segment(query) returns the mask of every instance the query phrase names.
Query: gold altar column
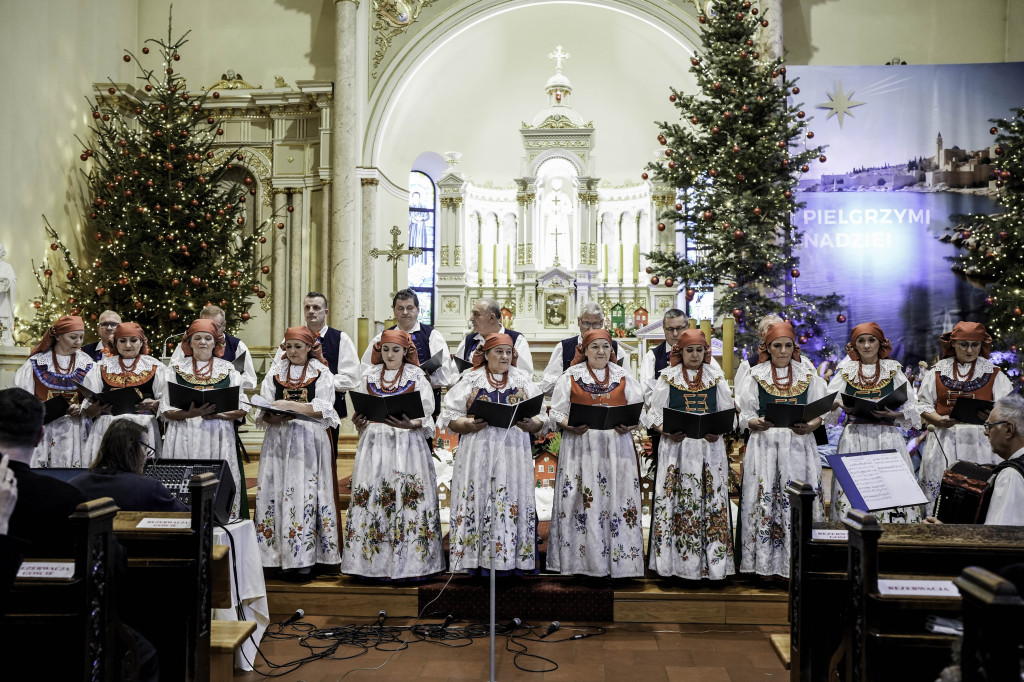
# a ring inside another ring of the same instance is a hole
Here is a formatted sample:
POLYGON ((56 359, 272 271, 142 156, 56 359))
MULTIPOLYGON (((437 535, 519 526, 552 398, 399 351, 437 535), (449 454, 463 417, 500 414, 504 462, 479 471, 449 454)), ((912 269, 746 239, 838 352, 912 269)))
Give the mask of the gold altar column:
POLYGON ((360 141, 357 106, 358 94, 357 82, 358 0, 335 0, 335 89, 333 98, 334 112, 332 119, 332 166, 330 240, 330 267, 328 272, 330 316, 329 324, 345 331, 352 337, 356 334, 356 320, 359 315, 361 302, 356 294, 356 271, 368 268, 359 254, 358 225, 358 201, 359 187, 356 172, 358 161, 360 141))

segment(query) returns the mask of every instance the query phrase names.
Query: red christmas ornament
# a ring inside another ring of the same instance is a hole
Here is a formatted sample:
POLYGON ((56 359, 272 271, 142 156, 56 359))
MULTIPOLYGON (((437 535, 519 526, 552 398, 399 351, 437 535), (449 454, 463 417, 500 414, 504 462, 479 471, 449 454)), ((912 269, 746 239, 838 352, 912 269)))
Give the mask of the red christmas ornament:
POLYGON ((224 134, 224 130, 220 128, 217 129, 216 133, 218 136, 222 136, 224 134))
POLYGON ((262 266, 260 271, 264 274, 269 274, 270 270, 269 266, 262 266))
POLYGON ((676 102, 677 100, 677 96, 674 94, 670 94, 669 98, 670 102, 676 102))
POLYGON ((233 289, 237 289, 239 286, 239 282, 236 280, 231 280, 229 284, 229 286, 233 289))
POLYGON ((743 313, 742 309, 738 308, 734 308, 731 314, 735 317, 733 318, 739 319, 743 317, 743 313))
POLYGON ((731 229, 731 223, 727 221, 724 221, 722 227, 725 231, 731 229))
POLYGON ((257 297, 261 299, 265 298, 266 294, 266 292, 261 290, 262 291, 257 292, 257 297))
POLYGON ((720 132, 720 128, 717 126, 713 126, 711 130, 712 134, 717 134, 720 132))
POLYGON ((285 226, 286 225, 282 222, 278 222, 276 226, 278 228, 276 229, 283 230, 285 226))
POLYGON ((667 143, 667 138, 662 134, 658 134, 657 138, 660 144, 664 144, 663 145, 667 143))
POLYGON ((190 221, 188 224, 188 228, 190 229, 194 229, 196 228, 196 224, 194 221, 190 221))
POLYGON ((999 239, 1004 240, 1008 237, 1008 232, 1005 231, 1001 231, 998 233, 999 239))
POLYGON ((677 167, 677 163, 674 161, 669 161, 668 166, 670 169, 674 169, 677 167))
POLYGON ((178 286, 180 283, 180 279, 178 278, 173 278, 171 281, 172 286, 178 286))
POLYGON ((289 213, 294 212, 294 207, 290 205, 290 206, 287 207, 287 210, 289 213))
POLYGON ((201 250, 207 250, 208 246, 205 242, 201 242, 200 245, 201 250))
POLYGON ((647 266, 645 269, 645 271, 647 274, 651 274, 653 272, 653 268, 651 266, 647 266))
POLYGON ((255 196, 256 192, 256 190, 257 189, 253 188, 249 190, 250 195, 251 195, 255 196))
POLYGON ((706 24, 707 20, 706 16, 704 15, 700 15, 698 19, 699 23, 702 24, 706 24))
POLYGON ((651 277, 650 282, 653 285, 658 285, 660 281, 659 277, 655 275, 651 277))
POLYGON ((1002 147, 998 147, 994 149, 996 156, 1002 156, 1004 152, 1004 151, 1002 147))
POLYGON ((742 20, 744 18, 745 14, 743 13, 737 13, 736 15, 736 19, 738 20, 742 20))
POLYGON ((667 278, 664 283, 666 287, 670 287, 674 286, 674 280, 671 278, 667 278))
POLYGON ((175 53, 172 58, 175 61, 179 61, 180 59, 180 55, 177 53, 175 53))
POLYGON ((756 7, 755 7, 750 10, 753 15, 757 15, 759 13, 759 9, 756 7))
POLYGON ((171 310, 168 315, 169 319, 173 320, 177 320, 178 318, 178 312, 171 310))
POLYGON ((984 298, 984 302, 986 306, 990 306, 994 305, 995 301, 995 300, 992 296, 984 298))
POLYGON ((1015 307, 1013 310, 1014 316, 1019 317, 1022 315, 1022 309, 1019 307, 1015 307))
POLYGON ((791 270, 790 274, 792 278, 797 278, 801 275, 799 270, 794 268, 795 269, 791 270))
POLYGON ((252 286, 252 290, 254 293, 258 293, 260 290, 260 289, 259 285, 254 285, 252 286))
POLYGON ((681 203, 676 203, 675 206, 675 210, 677 211, 681 211, 683 207, 681 203))
POLYGON ((251 315, 247 312, 243 312, 240 317, 243 321, 247 321, 250 319, 251 315))
POLYGON ((770 271, 771 270, 774 268, 773 263, 769 262, 766 262, 765 265, 765 269, 770 271))
MULTIPOLYGON (((74 271, 69 271, 66 276, 67 280, 72 280, 76 277, 74 271)), ((73 304, 73 301, 69 301, 72 302, 73 304)))
POLYGON ((707 210, 702 213, 702 218, 706 221, 710 221, 713 217, 713 213, 709 210, 707 210))
POLYGON ((664 153, 666 157, 670 157, 672 154, 672 150, 670 149, 666 149, 664 152, 664 153))
POLYGON ((814 137, 814 133, 813 131, 809 131, 807 134, 807 138, 809 139, 813 139, 814 137))
POLYGON ((741 230, 738 229, 733 232, 734 239, 738 240, 743 238, 745 233, 741 230))
POLYGON ((717 177, 718 173, 716 169, 712 168, 708 172, 711 177, 717 177))
POLYGON ((747 51, 742 49, 739 53, 739 57, 742 59, 746 59, 748 55, 747 51))
POLYGON ((648 174, 645 172, 641 174, 641 176, 643 180, 647 180, 648 178, 648 174))
POLYGON ((657 225, 657 229, 662 232, 665 231, 666 227, 665 223, 659 222, 657 225))
POLYGON ((722 87, 720 82, 714 82, 713 85, 713 89, 716 90, 720 90, 721 88, 722 87))
POLYGON ((89 157, 85 154, 84 153, 80 155, 80 158, 82 161, 86 161, 89 157))
POLYGON ((140 301, 136 301, 134 305, 137 310, 142 310, 144 307, 143 303, 140 301))
POLYGON ((1003 180, 1009 180, 1011 176, 1010 172, 1006 170, 1004 170, 999 173, 999 177, 1003 180))
POLYGON ((126 269, 130 267, 130 262, 126 260, 123 260, 121 264, 122 268, 126 269))
POLYGON ((763 27, 767 27, 769 24, 770 23, 766 20, 762 20, 761 22, 761 26, 763 27))
POLYGON ((737 282, 729 282, 728 286, 730 289, 734 289, 738 286, 737 282))
POLYGON ((40 309, 41 307, 41 303, 38 301, 34 301, 33 303, 33 307, 36 309, 40 309))
POLYGON ((809 167, 806 165, 802 165, 800 169, 801 171, 805 173, 809 171, 809 167))
POLYGON ((837 315, 836 320, 839 323, 845 323, 847 319, 845 315, 841 313, 837 315))
POLYGON ((266 238, 264 236, 260 236, 258 241, 262 244, 266 242, 266 238))
POLYGON ((818 161, 819 159, 819 162, 823 163, 827 161, 827 157, 824 155, 820 155, 818 161))
POLYGON ((691 58, 691 63, 694 67, 695 66, 699 65, 700 61, 700 59, 696 57, 692 57, 694 58, 691 58))
POLYGON ((783 192, 785 198, 790 199, 792 196, 792 192, 789 190, 787 190, 783 192))
POLYGON ((799 94, 800 90, 799 87, 793 87, 792 92, 793 95, 799 94))
POLYGON ((741 110, 744 114, 745 113, 749 112, 749 107, 745 104, 741 106, 741 110))
POLYGON ((799 336, 798 341, 801 344, 806 344, 808 340, 807 336, 803 335, 799 336))
POLYGON ((692 301, 695 296, 696 292, 694 288, 688 288, 687 290, 686 288, 685 296, 687 301, 692 301))
POLYGON ((54 272, 50 269, 48 267, 45 271, 44 269, 44 275, 47 277, 51 277, 53 273, 54 272))

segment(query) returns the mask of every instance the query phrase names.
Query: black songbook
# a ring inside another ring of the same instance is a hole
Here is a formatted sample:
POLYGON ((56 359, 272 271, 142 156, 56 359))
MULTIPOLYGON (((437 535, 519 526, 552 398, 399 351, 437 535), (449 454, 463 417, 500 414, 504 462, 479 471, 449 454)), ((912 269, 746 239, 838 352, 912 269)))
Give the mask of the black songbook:
POLYGON ((138 404, 146 398, 138 388, 126 388, 95 392, 80 384, 76 384, 80 393, 90 400, 111 406, 110 414, 115 416, 136 413, 138 404))
POLYGON ((467 414, 486 421, 489 426, 500 428, 508 428, 520 420, 534 417, 539 414, 543 403, 544 395, 538 395, 533 398, 511 405, 476 399, 467 414))
POLYGON ((189 410, 192 404, 199 407, 205 404, 211 404, 215 406, 215 413, 229 412, 239 409, 239 390, 238 386, 215 389, 200 390, 172 382, 168 382, 168 396, 171 407, 182 410, 189 410))
POLYGON ((456 356, 453 356, 457 368, 460 373, 472 368, 472 363, 462 359, 456 356))
POLYGON ((865 419, 877 421, 880 419, 871 413, 875 410, 889 409, 895 411, 907 401, 907 384, 905 383, 885 397, 875 400, 857 397, 846 393, 842 394, 842 401, 847 413, 865 419))
POLYGON ((432 356, 420 365, 420 367, 428 376, 439 369, 442 363, 442 351, 439 351, 432 356))
POLYGON ((377 396, 352 390, 349 394, 352 400, 354 411, 366 417, 369 421, 384 423, 389 416, 399 419, 404 415, 411 420, 425 417, 421 399, 418 391, 386 396, 377 396))
POLYGON ((231 361, 234 368, 239 374, 244 374, 245 368, 245 362, 248 352, 244 350, 241 354, 237 355, 235 359, 231 361))
POLYGON ((63 395, 58 395, 43 402, 44 410, 44 425, 63 417, 67 412, 70 406, 69 401, 63 395))
POLYGON ((961 395, 957 399, 951 412, 950 416, 962 423, 980 425, 985 421, 977 416, 977 411, 987 412, 992 410, 994 406, 994 401, 966 397, 961 395))
POLYGON ((701 438, 709 434, 719 435, 733 431, 734 427, 736 412, 735 408, 709 413, 691 413, 667 407, 663 409, 663 417, 662 432, 670 433, 684 432, 688 438, 701 438))
POLYGON ((250 406, 261 410, 267 413, 279 416, 284 416, 303 421, 308 421, 314 423, 319 424, 320 420, 314 417, 291 410, 285 410, 274 408, 261 397, 258 395, 253 395, 249 404, 250 406))
POLYGON ((568 426, 581 426, 585 425, 597 430, 605 430, 612 429, 618 426, 630 426, 638 424, 641 411, 644 403, 635 403, 622 406, 586 405, 571 403, 568 419, 568 426))
POLYGON ((788 427, 802 423, 807 423, 816 418, 825 415, 831 410, 838 393, 833 393, 806 405, 801 405, 786 403, 768 403, 765 407, 764 419, 772 423, 774 427, 788 427))

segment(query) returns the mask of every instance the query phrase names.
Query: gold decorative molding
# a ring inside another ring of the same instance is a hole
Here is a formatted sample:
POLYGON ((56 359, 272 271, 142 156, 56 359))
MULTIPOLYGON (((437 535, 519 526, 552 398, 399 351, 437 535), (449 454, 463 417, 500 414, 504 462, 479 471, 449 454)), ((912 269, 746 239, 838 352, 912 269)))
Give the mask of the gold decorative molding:
POLYGON ((598 265, 597 254, 597 243, 592 243, 589 245, 590 249, 589 265, 598 265))
POLYGON ((440 204, 442 208, 451 208, 453 209, 462 206, 463 202, 463 197, 440 197, 440 204))
POLYGON ((378 33, 374 40, 377 47, 373 57, 373 64, 372 77, 377 79, 379 67, 394 39, 406 31, 411 25, 417 21, 422 10, 432 5, 437 0, 373 0, 373 11, 377 14, 371 28, 378 33))
POLYGON ((450 260, 449 245, 442 245, 440 251, 440 266, 450 266, 450 260))
POLYGON ((460 300, 458 296, 443 296, 443 307, 446 312, 450 314, 458 313, 460 300))
POLYGON ((588 243, 584 242, 581 242, 580 247, 580 260, 581 264, 586 263, 587 259, 588 251, 588 243))
POLYGON ((454 248, 454 266, 461 266, 463 263, 462 258, 462 254, 461 245, 456 244, 454 248))
POLYGON ((582 192, 578 194, 579 200, 583 203, 590 205, 598 203, 598 194, 595 192, 582 192))
POLYGON ((517 265, 525 265, 525 248, 524 244, 520 243, 517 246, 517 265))
POLYGON ((379 185, 379 180, 376 178, 360 178, 361 186, 375 186, 379 185))
POLYGON ((526 260, 528 264, 532 264, 534 262, 533 257, 533 246, 532 242, 526 245, 526 260))
POLYGON ((225 74, 222 74, 221 79, 212 85, 203 89, 208 91, 213 90, 241 90, 262 89, 262 85, 253 85, 244 80, 241 75, 229 69, 225 74))

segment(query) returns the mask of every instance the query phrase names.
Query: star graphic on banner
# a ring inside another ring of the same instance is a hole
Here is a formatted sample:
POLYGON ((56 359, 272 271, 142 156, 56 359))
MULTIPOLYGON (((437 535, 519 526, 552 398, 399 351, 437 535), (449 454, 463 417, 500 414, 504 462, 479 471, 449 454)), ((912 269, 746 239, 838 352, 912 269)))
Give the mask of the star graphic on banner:
POLYGON ((826 120, 834 116, 838 116, 838 121, 841 129, 843 125, 845 115, 853 116, 851 109, 857 106, 862 106, 866 102, 857 102, 850 99, 854 92, 844 93, 841 82, 837 80, 837 84, 835 90, 835 94, 830 93, 826 93, 829 98, 828 102, 817 104, 816 107, 829 110, 826 120))

